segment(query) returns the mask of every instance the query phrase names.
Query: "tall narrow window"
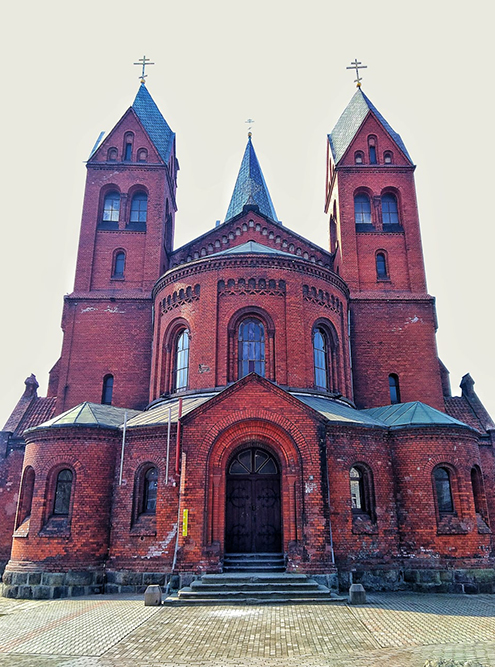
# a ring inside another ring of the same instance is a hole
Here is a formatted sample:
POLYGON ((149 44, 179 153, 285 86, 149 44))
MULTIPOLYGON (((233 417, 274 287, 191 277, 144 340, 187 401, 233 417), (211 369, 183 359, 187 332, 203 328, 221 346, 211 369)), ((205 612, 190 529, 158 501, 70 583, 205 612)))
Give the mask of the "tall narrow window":
POLYGON ((383 279, 388 277, 385 253, 380 252, 376 254, 376 271, 378 279, 383 279))
POLYGON ((328 346, 328 339, 324 329, 318 328, 314 330, 313 341, 314 360, 315 378, 315 384, 316 388, 326 391, 328 390, 328 355, 329 351, 328 346))
POLYGON ((250 318, 242 321, 239 327, 238 346, 239 372, 239 378, 243 377, 251 372, 255 372, 264 377, 265 375, 265 333, 263 324, 259 320, 250 318))
POLYGON ((18 510, 16 527, 19 527, 31 514, 32 503, 34 490, 35 478, 35 474, 34 470, 30 465, 25 469, 22 484, 18 510))
POLYGON ((153 467, 148 469, 144 477, 143 502, 142 511, 146 514, 152 514, 156 513, 157 488, 158 484, 158 473, 157 469, 153 467))
POLYGON ((145 193, 137 193, 132 199, 130 215, 130 223, 146 223, 147 219, 147 204, 148 198, 145 193))
POLYGON ((111 405, 113 395, 114 379, 113 375, 110 374, 105 376, 103 381, 102 396, 102 401, 101 399, 102 404, 111 405))
POLYGON ((440 514, 453 513, 454 509, 450 477, 449 471, 443 467, 435 468, 434 474, 434 478, 438 509, 440 514))
POLYGON ((369 156, 369 160, 370 164, 376 164, 377 162, 376 140, 375 137, 369 137, 368 140, 369 156))
POLYGON ((115 255, 114 259, 114 263, 112 277, 115 278, 124 278, 125 260, 125 251, 118 251, 115 255))
POLYGON ((53 513, 54 515, 63 516, 67 516, 69 513, 72 487, 73 475, 71 471, 66 469, 59 472, 57 477, 54 500, 53 513))
POLYGON ((362 464, 356 464, 350 470, 350 480, 351 506, 353 514, 368 514, 370 518, 373 518, 374 508, 374 500, 373 485, 371 471, 362 464))
POLYGON ((354 198, 355 224, 371 224, 371 206, 369 197, 365 194, 357 194, 354 198))
POLYGON ((103 222, 119 222, 120 199, 120 195, 117 191, 112 191, 105 196, 103 210, 103 222))
POLYGON ((484 497, 482 479, 480 470, 477 465, 471 469, 471 481, 473 496, 475 507, 475 512, 481 516, 485 515, 484 508, 484 497))
POLYGON ((383 224, 387 225, 391 224, 398 225, 399 223, 398 209, 396 197, 392 193, 387 193, 382 196, 381 200, 382 208, 382 216, 383 224))
POLYGON ((397 404, 401 402, 400 398, 399 377, 395 374, 389 374, 389 384, 390 398, 391 404, 397 404))
POLYGON ((177 339, 175 354, 175 383, 174 381, 175 390, 178 391, 187 389, 188 381, 189 351, 189 333, 187 329, 184 329, 179 335, 177 339))

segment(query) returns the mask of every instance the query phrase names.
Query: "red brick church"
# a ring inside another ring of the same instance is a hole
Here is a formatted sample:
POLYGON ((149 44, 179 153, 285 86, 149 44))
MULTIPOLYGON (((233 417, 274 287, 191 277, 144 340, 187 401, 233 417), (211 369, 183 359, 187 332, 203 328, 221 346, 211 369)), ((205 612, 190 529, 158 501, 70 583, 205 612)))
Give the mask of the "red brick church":
POLYGON ((427 292, 414 180, 415 166, 403 141, 359 87, 328 137, 325 207, 328 217, 330 246, 325 250, 279 222, 250 135, 224 223, 174 250, 178 162, 174 134, 142 82, 133 104, 89 157, 74 290, 65 300, 62 322, 64 337, 61 355, 50 374, 48 397, 38 397, 36 377, 27 378, 25 391, 0 435, 0 563, 5 597, 55 597, 95 592, 142 591, 149 583, 165 584, 172 573, 182 584, 199 575, 235 569, 237 562, 272 563, 290 573, 312 574, 333 588, 356 580, 371 588, 495 592, 495 559, 492 531, 495 521, 495 426, 475 393, 470 375, 461 379, 462 397, 451 397, 448 372, 437 356, 435 302, 427 292))

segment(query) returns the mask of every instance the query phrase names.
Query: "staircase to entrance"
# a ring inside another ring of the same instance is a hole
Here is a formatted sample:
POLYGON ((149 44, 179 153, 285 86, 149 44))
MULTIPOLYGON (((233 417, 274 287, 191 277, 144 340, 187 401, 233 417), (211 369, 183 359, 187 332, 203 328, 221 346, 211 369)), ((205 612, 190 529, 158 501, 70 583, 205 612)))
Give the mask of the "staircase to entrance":
POLYGON ((165 600, 165 604, 193 605, 270 604, 304 603, 309 604, 326 604, 345 600, 336 596, 330 589, 304 574, 286 573, 283 554, 271 553, 226 554, 224 561, 223 574, 206 574, 180 590, 176 597, 170 597, 165 600))

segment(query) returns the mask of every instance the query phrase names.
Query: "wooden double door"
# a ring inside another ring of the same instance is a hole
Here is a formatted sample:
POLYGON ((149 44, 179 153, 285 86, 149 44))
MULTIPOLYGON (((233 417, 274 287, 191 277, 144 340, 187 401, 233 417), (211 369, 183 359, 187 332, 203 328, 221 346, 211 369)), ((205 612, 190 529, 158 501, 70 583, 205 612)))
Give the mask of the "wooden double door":
POLYGON ((226 553, 278 553, 282 551, 281 525, 280 476, 279 467, 273 456, 263 449, 253 446, 238 453, 230 463, 227 473, 226 495, 226 524, 225 547, 226 553))

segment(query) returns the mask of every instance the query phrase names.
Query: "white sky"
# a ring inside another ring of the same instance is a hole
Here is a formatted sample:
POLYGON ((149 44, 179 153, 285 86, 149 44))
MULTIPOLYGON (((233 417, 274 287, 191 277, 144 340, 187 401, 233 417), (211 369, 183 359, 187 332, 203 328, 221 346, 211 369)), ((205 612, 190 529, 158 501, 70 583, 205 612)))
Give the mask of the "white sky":
POLYGON ((403 139, 417 167, 416 178, 429 290, 437 298, 439 355, 450 370, 454 395, 462 375, 470 371, 480 397, 495 417, 493 334, 494 213, 492 209, 495 145, 492 129, 494 96, 492 90, 494 0, 474 0, 468 4, 453 1, 325 0, 175 1, 86 0, 82 3, 26 0, 4 7, 0 65, 3 80, 2 195, 0 283, 3 287, 0 359, 0 428, 24 389, 24 379, 33 371, 40 382, 40 396, 45 394, 48 372, 60 354, 62 295, 72 290, 87 158, 101 129, 109 131, 133 101, 139 85, 139 68, 131 65, 145 54, 157 64, 149 68, 148 88, 176 135, 180 163, 176 247, 213 227, 216 219, 224 218, 246 142, 246 118, 255 118, 253 141, 278 215, 286 226, 327 248, 327 217, 323 214, 326 137, 355 91, 354 73, 345 69, 355 57, 369 67, 363 73, 363 90, 403 139))

